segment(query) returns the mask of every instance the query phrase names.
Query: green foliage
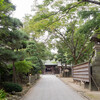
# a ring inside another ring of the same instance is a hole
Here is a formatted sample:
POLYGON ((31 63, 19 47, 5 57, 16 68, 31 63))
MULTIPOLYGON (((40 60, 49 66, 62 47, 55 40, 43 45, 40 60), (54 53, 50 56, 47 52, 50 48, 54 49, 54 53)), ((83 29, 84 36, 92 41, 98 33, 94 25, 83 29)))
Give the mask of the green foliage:
POLYGON ((26 73, 30 72, 30 71, 32 68, 32 63, 27 61, 20 61, 15 63, 16 69, 17 72, 20 73, 26 73))
POLYGON ((92 33, 99 29, 100 25, 100 13, 97 7, 92 7, 94 8, 90 8, 90 11, 83 11, 79 12, 79 16, 83 19, 87 20, 86 21, 78 30, 79 33, 83 33, 87 34, 91 33, 89 34, 94 34, 92 33))
POLYGON ((25 56, 25 55, 24 51, 15 51, 8 49, 4 49, 6 48, 2 49, 1 47, 0 52, 0 56, 1 56, 0 60, 3 61, 11 61, 9 62, 14 61, 23 60, 25 56))
MULTIPOLYGON (((63 63, 64 62, 69 64, 72 63, 76 64, 77 63, 83 62, 89 59, 89 55, 91 54, 93 45, 89 40, 93 33, 95 31, 99 28, 100 24, 100 15, 98 11, 98 7, 89 7, 87 5, 89 5, 85 3, 80 1, 78 3, 77 1, 72 3, 67 4, 66 0, 61 0, 55 1, 49 0, 45 0, 44 3, 45 4, 39 5, 39 8, 37 13, 30 19, 27 20, 28 28, 26 29, 30 31, 28 32, 33 32, 33 38, 35 39, 34 37, 38 38, 46 32, 48 32, 50 38, 48 38, 47 43, 48 43, 48 47, 52 48, 53 47, 58 49, 58 53, 55 58, 63 63), (48 8, 52 7, 52 11, 48 8), (47 6, 48 4, 49 6, 49 7, 47 6), (60 31, 63 30, 63 32, 60 31), (81 8, 81 12, 80 10, 81 8)), ((34 57, 37 55, 40 59, 42 54, 44 55, 44 53, 40 54, 38 51, 39 46, 37 45, 36 44, 37 48, 33 47, 37 50, 32 50, 30 51, 29 48, 27 48, 30 52, 29 51, 29 55, 32 54, 33 57, 30 57, 30 59, 34 59, 34 66, 36 66, 37 57, 34 57), (31 53, 32 51, 34 53, 31 53)))
POLYGON ((0 0, 0 17, 3 17, 8 15, 12 12, 11 11, 15 10, 15 6, 13 5, 12 4, 10 1, 6 0, 0 0))
POLYGON ((95 16, 93 17, 98 16, 96 15, 100 12, 98 11, 80 11, 79 14, 80 17, 85 19, 86 18, 90 16, 95 16))
POLYGON ((42 71, 37 72, 40 74, 42 74, 42 71))
POLYGON ((67 61, 66 57, 64 53, 65 53, 64 50, 65 49, 57 48, 58 50, 58 55, 57 53, 55 59, 60 62, 62 63, 60 64, 64 63, 67 63, 67 61))
POLYGON ((6 100, 6 97, 7 93, 5 93, 5 91, 1 89, 0 92, 0 100, 6 100))
MULTIPOLYGON (((1 29, 0 34, 0 65, 2 61, 3 63, 8 62, 6 63, 10 62, 10 63, 13 62, 13 76, 14 78, 13 79, 17 76, 15 75, 14 74, 16 74, 14 69, 14 65, 15 61, 24 60, 25 56, 25 50, 24 50, 26 47, 26 42, 29 38, 27 34, 21 30, 18 29, 21 28, 23 26, 21 21, 19 19, 15 18, 14 18, 10 16, 12 12, 13 11, 15 10, 15 6, 8 0, 1 0, 0 3, 0 31, 1 29)), ((2 68, 3 70, 3 66, 2 64, 2 68)), ((3 71, 5 72, 4 69, 3 71)))
POLYGON ((45 54, 44 50, 45 52, 45 47, 42 43, 38 43, 35 41, 29 41, 27 45, 26 52, 27 52, 27 56, 26 61, 28 61, 32 62, 33 71, 32 69, 33 74, 36 73, 38 73, 38 71, 42 70, 44 66, 42 60, 43 59, 45 59, 45 55, 43 54, 45 54))
POLYGON ((44 5, 46 6, 53 2, 55 0, 44 0, 44 5))
POLYGON ((0 62, 0 73, 1 75, 5 73, 6 72, 7 74, 7 67, 5 63, 4 62, 0 62))
POLYGON ((1 78, 0 82, 10 80, 10 77, 9 79, 7 78, 11 75, 9 75, 9 71, 5 62, 1 61, 0 62, 0 74, 1 78))
MULTIPOLYGON (((23 74, 21 73, 26 74, 29 72, 30 72, 30 71, 32 68, 32 63, 28 61, 17 61, 19 62, 15 62, 16 72, 19 74, 23 74)), ((7 66, 10 68, 12 68, 12 65, 7 66)))
POLYGON ((55 34, 59 34, 63 35, 59 38, 62 39, 58 41, 60 42, 56 43, 56 46, 58 50, 58 54, 56 55, 56 59, 61 62, 64 63, 62 62, 69 64, 73 63, 74 64, 75 64, 87 61, 88 59, 89 61, 89 57, 92 51, 93 43, 92 45, 89 39, 91 39, 88 37, 92 36, 90 34, 80 33, 77 32, 78 30, 77 26, 76 28, 77 22, 78 21, 74 21, 72 22, 67 25, 66 24, 66 28, 67 30, 65 34, 64 32, 64 36, 58 29, 58 33, 55 34))
POLYGON ((14 91, 17 92, 21 92, 22 90, 22 88, 19 84, 15 83, 5 82, 4 84, 3 82, 3 87, 6 92, 10 92, 14 91))
POLYGON ((100 39, 100 34, 99 35, 98 33, 97 38, 100 39))

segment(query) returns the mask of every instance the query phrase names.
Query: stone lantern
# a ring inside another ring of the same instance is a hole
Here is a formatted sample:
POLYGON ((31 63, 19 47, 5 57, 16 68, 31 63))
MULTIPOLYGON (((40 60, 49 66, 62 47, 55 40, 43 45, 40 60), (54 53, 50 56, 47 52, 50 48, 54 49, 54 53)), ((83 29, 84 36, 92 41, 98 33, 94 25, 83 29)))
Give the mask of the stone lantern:
POLYGON ((96 33, 96 34, 92 36, 90 41, 95 43, 95 46, 92 48, 95 50, 95 54, 92 60, 92 66, 91 71, 92 73, 91 72, 92 76, 91 74, 92 78, 92 84, 91 84, 93 88, 92 89, 96 88, 95 89, 99 90, 100 88, 100 33, 96 33), (94 87, 94 86, 95 86, 96 87, 94 87))

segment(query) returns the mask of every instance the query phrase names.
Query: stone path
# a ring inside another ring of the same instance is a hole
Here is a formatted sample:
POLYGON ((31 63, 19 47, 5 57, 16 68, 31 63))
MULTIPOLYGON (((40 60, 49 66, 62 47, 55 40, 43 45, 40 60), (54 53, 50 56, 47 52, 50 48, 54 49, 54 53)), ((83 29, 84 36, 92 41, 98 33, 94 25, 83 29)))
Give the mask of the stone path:
POLYGON ((34 87, 29 90, 29 92, 20 100, 87 100, 84 98, 79 94, 67 85, 66 85, 59 79, 54 75, 42 75, 40 80, 39 81, 34 87))

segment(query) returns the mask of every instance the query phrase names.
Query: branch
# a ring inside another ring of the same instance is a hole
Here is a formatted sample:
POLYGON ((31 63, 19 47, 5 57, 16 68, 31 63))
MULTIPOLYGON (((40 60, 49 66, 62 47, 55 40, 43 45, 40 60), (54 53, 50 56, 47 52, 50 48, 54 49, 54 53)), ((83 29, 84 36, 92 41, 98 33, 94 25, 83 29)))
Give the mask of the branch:
POLYGON ((91 48, 86 48, 85 46, 85 49, 76 60, 78 61, 78 59, 79 59, 83 56, 85 55, 83 54, 91 48))
MULTIPOLYGON (((71 7, 70 6, 67 10, 66 8, 66 14, 63 15, 56 20, 52 22, 52 23, 47 25, 46 28, 47 28, 54 23, 62 19, 62 17, 65 17, 67 13, 69 13, 70 10, 76 7, 80 4, 84 2, 82 1, 76 4, 71 7)), ((55 15, 59 12, 61 11, 59 11, 54 14, 55 15)))
POLYGON ((75 59, 78 60, 79 59, 82 53, 82 51, 86 49, 85 43, 86 44, 88 40, 87 38, 85 42, 84 40, 84 43, 81 49, 80 50, 78 57, 75 59))
POLYGON ((69 13, 70 10, 76 7, 80 4, 84 2, 85 1, 82 1, 78 3, 77 4, 72 6, 73 7, 68 8, 66 13, 69 13))
POLYGON ((62 32, 57 32, 59 31, 55 29, 55 32, 59 33, 59 34, 62 38, 64 42, 67 46, 67 48, 68 46, 71 51, 73 58, 75 58, 74 52, 72 47, 70 46, 70 42, 66 41, 66 39, 63 35, 63 34, 60 33, 62 32))
POLYGON ((100 5, 100 2, 96 1, 88 0, 82 0, 83 2, 87 2, 95 4, 100 5))

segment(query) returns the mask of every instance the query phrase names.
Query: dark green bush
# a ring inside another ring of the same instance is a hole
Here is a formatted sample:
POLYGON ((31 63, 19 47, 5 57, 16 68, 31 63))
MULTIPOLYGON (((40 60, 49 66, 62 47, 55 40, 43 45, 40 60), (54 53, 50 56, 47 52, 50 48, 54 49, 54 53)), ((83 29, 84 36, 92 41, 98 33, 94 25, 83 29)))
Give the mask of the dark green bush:
POLYGON ((10 92, 14 91, 17 92, 21 92, 22 91, 22 87, 18 84, 17 83, 5 82, 4 84, 3 82, 3 87, 6 92, 10 92))

